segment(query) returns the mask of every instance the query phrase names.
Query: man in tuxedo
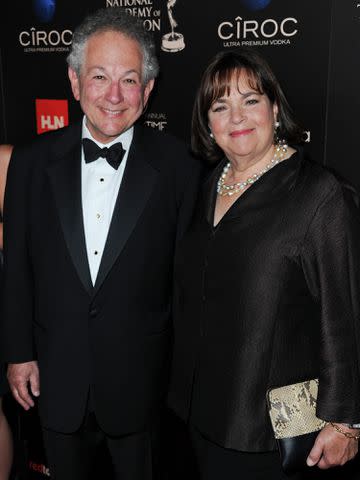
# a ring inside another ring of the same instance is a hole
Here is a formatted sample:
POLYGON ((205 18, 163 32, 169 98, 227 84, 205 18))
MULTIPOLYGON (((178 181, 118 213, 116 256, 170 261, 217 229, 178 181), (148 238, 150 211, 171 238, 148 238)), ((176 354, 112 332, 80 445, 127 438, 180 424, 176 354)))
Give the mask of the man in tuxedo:
POLYGON ((102 9, 87 17, 74 33, 72 49, 68 58, 70 82, 75 99, 79 101, 84 113, 82 122, 58 131, 42 135, 29 145, 14 149, 9 169, 5 203, 5 278, 1 353, 8 364, 8 377, 14 397, 26 410, 34 406, 34 397, 38 397, 39 409, 51 474, 57 480, 90 479, 91 459, 98 442, 107 442, 117 480, 145 480, 151 478, 151 433, 166 392, 170 357, 171 329, 172 273, 176 246, 191 218, 200 169, 181 143, 170 136, 135 125, 147 103, 158 69, 153 40, 134 17, 125 14, 122 9, 102 9))

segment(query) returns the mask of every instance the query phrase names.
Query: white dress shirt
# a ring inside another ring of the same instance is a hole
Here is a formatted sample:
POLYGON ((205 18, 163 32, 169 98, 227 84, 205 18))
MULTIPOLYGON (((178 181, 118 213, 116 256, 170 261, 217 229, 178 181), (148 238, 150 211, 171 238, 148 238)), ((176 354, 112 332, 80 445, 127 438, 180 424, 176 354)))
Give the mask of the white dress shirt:
POLYGON ((94 139, 86 125, 86 117, 83 118, 82 138, 88 138, 95 142, 100 148, 107 147, 111 147, 114 143, 121 142, 123 147, 126 152, 120 165, 117 170, 108 164, 105 158, 101 157, 95 161, 87 164, 85 163, 84 152, 82 148, 81 173, 82 204, 84 228, 88 260, 93 286, 95 283, 109 230, 114 209, 126 164, 129 150, 133 136, 133 127, 122 134, 111 142, 106 144, 102 144, 94 139))

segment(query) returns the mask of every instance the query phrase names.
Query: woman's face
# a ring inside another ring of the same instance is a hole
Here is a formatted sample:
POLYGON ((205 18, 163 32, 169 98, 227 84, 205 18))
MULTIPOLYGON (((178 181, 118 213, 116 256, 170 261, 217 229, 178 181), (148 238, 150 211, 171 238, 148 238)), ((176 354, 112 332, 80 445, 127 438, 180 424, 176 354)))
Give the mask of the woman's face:
POLYGON ((215 100, 208 111, 208 122, 215 141, 230 161, 240 161, 245 160, 254 163, 261 160, 273 145, 274 125, 278 111, 276 104, 272 105, 268 97, 250 87, 246 73, 240 73, 240 76, 234 75, 230 88, 229 94, 215 100))

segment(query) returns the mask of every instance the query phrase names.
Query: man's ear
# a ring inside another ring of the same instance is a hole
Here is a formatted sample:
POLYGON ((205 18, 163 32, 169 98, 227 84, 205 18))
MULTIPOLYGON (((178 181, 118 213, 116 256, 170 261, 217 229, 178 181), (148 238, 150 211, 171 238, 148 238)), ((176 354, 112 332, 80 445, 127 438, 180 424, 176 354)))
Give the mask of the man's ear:
POLYGON ((144 109, 147 103, 151 92, 154 86, 155 80, 153 79, 151 79, 146 85, 144 89, 143 101, 143 105, 144 109))
POLYGON ((73 93, 74 98, 78 101, 80 100, 80 90, 79 79, 77 73, 70 67, 68 67, 68 76, 71 84, 71 88, 73 93))

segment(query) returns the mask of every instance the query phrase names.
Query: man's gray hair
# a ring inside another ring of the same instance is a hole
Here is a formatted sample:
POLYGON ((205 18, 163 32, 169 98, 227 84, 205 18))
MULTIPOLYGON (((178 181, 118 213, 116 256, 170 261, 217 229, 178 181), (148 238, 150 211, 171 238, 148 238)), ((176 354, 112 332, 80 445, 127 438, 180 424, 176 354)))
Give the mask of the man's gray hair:
POLYGON ((156 56, 153 36, 150 32, 146 31, 140 19, 131 15, 122 9, 118 7, 116 8, 102 8, 87 16, 79 26, 75 29, 70 53, 67 58, 67 63, 79 76, 84 59, 84 51, 88 40, 91 36, 108 31, 113 31, 121 33, 137 42, 142 50, 143 57, 142 80, 144 85, 157 76, 159 69, 158 61, 156 56))

